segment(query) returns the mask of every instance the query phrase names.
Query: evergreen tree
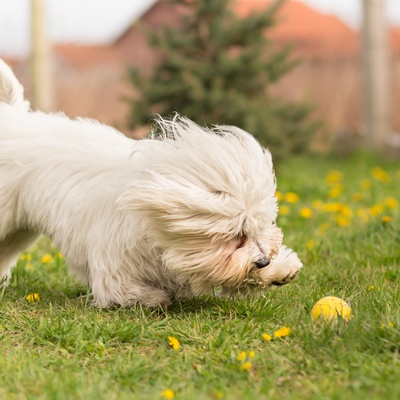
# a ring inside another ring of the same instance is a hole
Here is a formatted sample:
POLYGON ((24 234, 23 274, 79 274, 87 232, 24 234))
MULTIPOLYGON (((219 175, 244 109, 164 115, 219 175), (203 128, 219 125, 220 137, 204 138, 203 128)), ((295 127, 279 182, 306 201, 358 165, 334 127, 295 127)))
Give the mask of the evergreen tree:
POLYGON ((181 15, 182 25, 178 27, 165 27, 160 31, 150 34, 150 42, 154 49, 162 54, 162 60, 150 76, 133 69, 130 70, 130 80, 139 93, 139 98, 130 100, 131 106, 128 125, 132 128, 149 122, 151 113, 158 113, 165 117, 176 111, 202 125, 225 124, 236 125, 251 133, 264 145, 270 149, 275 158, 304 150, 309 143, 309 138, 315 127, 308 119, 310 107, 303 104, 288 103, 270 95, 271 85, 293 68, 295 62, 289 59, 289 48, 277 48, 268 38, 268 31, 274 24, 276 12, 285 0, 278 0, 265 11, 242 18, 235 15, 232 2, 228 0, 175 0, 170 3, 178 3, 185 10, 181 15))

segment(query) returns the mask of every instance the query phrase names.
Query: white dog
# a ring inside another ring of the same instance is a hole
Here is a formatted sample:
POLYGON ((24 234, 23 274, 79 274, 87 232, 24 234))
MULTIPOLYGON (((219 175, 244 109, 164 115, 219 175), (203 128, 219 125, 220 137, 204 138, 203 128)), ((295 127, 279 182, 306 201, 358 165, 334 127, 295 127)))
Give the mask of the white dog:
POLYGON ((158 128, 163 134, 139 141, 131 140, 112 128, 90 120, 72 120, 63 115, 29 111, 29 102, 24 100, 23 89, 8 66, 0 60, 0 277, 6 278, 21 252, 29 246, 43 233, 49 236, 65 257, 70 268, 83 281, 91 285, 95 304, 103 308, 113 304, 130 305, 139 302, 145 306, 167 306, 172 300, 211 292, 215 288, 221 288, 223 294, 249 291, 253 288, 266 288, 287 283, 296 276, 302 265, 295 252, 282 245, 282 233, 275 223, 277 215, 276 184, 270 155, 252 136, 236 127, 222 126, 206 129, 185 118, 177 117, 172 120, 158 120, 158 128))

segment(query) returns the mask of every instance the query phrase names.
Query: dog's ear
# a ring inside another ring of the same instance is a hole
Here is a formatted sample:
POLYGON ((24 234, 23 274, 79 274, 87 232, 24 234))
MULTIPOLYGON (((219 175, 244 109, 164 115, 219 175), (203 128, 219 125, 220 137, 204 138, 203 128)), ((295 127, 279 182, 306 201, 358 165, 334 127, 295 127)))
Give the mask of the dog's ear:
POLYGON ((236 236, 241 232, 246 216, 243 205, 227 193, 213 192, 197 187, 190 187, 188 182, 177 182, 151 171, 146 171, 146 177, 135 181, 120 197, 118 201, 118 207, 127 210, 138 213, 138 216, 145 216, 151 220, 153 226, 171 235, 184 233, 194 235, 209 236, 216 240, 221 239, 226 240, 236 236))
POLYGON ((154 213, 161 212, 167 219, 169 214, 176 217, 177 213, 181 213, 183 217, 189 217, 189 214, 196 213, 197 215, 215 213, 228 216, 228 212, 224 211, 218 198, 218 193, 211 193, 204 188, 192 185, 187 181, 181 182, 169 178, 165 176, 152 171, 146 171, 144 179, 136 179, 118 199, 118 206, 122 208, 143 213, 154 213))
POLYGON ((192 195, 191 191, 176 182, 155 173, 151 171, 147 171, 142 179, 135 180, 118 199, 118 207, 132 211, 138 211, 146 214, 158 212, 169 214, 175 213, 177 209, 181 209, 186 204, 193 201, 192 195))
POLYGON ((206 235, 211 237, 215 240, 229 240, 236 237, 246 231, 247 234, 255 234, 276 219, 277 210, 276 201, 274 196, 263 197, 257 205, 251 207, 242 199, 238 199, 226 192, 208 190, 198 187, 191 187, 188 182, 178 182, 158 174, 153 171, 145 171, 146 177, 135 180, 131 186, 121 195, 118 201, 119 208, 135 212, 150 219, 153 226, 169 234, 177 234, 206 235))

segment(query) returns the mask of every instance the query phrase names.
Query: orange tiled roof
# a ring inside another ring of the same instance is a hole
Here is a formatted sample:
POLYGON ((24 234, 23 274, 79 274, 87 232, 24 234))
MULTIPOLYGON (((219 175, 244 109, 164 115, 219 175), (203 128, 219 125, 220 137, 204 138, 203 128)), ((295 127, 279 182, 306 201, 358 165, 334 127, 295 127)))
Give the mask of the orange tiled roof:
POLYGON ((390 46, 394 53, 400 53, 400 27, 394 27, 390 29, 390 46))
MULTIPOLYGON (((335 16, 323 14, 298 1, 287 1, 279 10, 277 14, 277 24, 271 32, 271 37, 277 41, 287 43, 293 43, 295 46, 295 50, 304 55, 329 57, 330 56, 350 56, 358 53, 359 49, 359 43, 358 34, 335 16)), ((272 2, 264 0, 236 0, 234 4, 234 9, 238 16, 246 16, 253 12, 260 12, 266 10, 272 2)))

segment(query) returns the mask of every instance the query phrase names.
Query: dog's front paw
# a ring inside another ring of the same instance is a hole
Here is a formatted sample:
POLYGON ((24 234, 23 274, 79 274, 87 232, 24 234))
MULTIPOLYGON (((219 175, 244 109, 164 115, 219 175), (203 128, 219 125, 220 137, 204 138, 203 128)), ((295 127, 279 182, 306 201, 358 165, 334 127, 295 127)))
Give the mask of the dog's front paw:
POLYGON ((274 281, 273 280, 272 285, 278 286, 281 286, 289 283, 290 282, 294 279, 295 279, 299 272, 299 269, 294 269, 290 271, 290 273, 281 280, 279 281, 274 281))
POLYGON ((260 271, 260 277, 265 284, 270 284, 278 286, 284 285, 292 281, 298 274, 303 265, 295 252, 285 246, 282 246, 279 251, 276 257, 272 260, 270 265, 260 271))

